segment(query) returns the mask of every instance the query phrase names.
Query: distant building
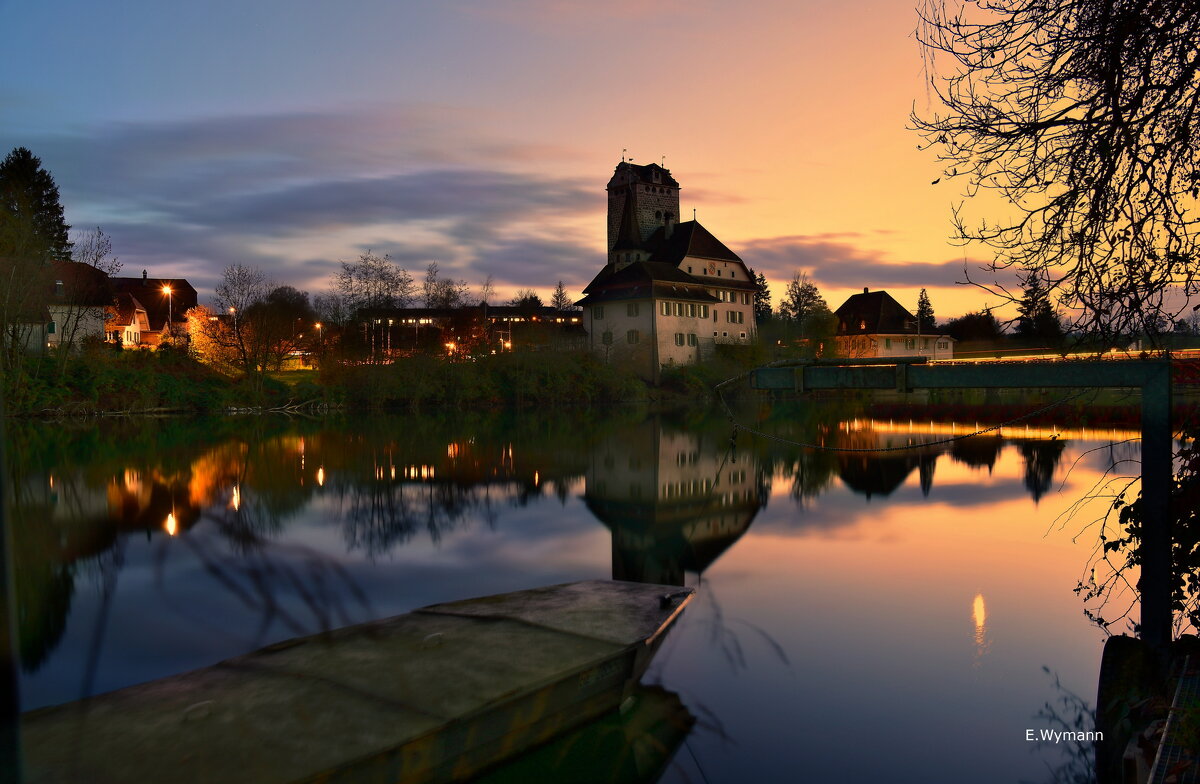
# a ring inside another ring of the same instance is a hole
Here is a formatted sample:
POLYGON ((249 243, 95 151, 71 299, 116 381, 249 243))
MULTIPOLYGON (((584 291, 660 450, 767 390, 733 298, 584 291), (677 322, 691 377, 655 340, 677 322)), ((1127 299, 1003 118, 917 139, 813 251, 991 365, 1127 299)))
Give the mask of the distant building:
MULTIPOLYGON (((113 287, 118 299, 113 313, 122 321, 131 314, 136 319, 139 308, 146 318, 145 329, 139 324, 139 346, 158 346, 167 334, 183 341, 188 341, 187 311, 198 306, 198 296, 193 286, 184 279, 174 278, 150 278, 144 269, 141 278, 111 278, 113 287), (120 298, 120 295, 129 295, 135 304, 120 298)), ((109 329, 109 339, 113 341, 113 332, 120 332, 123 346, 126 329, 115 321, 109 329)))
POLYGON ((679 185, 668 170, 656 164, 638 165, 622 160, 608 184, 607 263, 584 290, 585 297, 577 303, 583 309, 590 350, 611 360, 628 364, 645 377, 656 381, 664 366, 690 364, 710 354, 717 343, 748 344, 755 339, 753 299, 757 286, 744 262, 696 220, 679 222, 679 185))
POLYGON ((852 295, 835 312, 837 323, 836 341, 839 355, 854 358, 913 356, 924 356, 936 359, 953 358, 954 338, 943 334, 922 334, 918 327, 917 319, 885 291, 874 291, 864 288, 862 293, 852 295))
POLYGON ((365 308, 356 313, 357 338, 369 354, 376 357, 389 357, 417 352, 446 352, 452 354, 493 353, 516 350, 556 350, 580 348, 586 338, 581 325, 582 312, 570 310, 562 311, 546 306, 480 305, 446 308, 365 308))
POLYGON ((105 322, 114 301, 114 290, 109 276, 103 271, 86 263, 70 261, 55 261, 50 264, 53 281, 47 304, 52 326, 51 331, 46 335, 48 348, 57 348, 64 345, 77 351, 86 340, 104 341, 106 334, 105 322))

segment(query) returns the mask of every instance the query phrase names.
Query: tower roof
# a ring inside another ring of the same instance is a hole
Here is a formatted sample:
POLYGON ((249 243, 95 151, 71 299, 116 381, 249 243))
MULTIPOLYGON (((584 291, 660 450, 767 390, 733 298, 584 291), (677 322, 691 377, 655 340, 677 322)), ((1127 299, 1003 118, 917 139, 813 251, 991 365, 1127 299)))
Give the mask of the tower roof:
POLYGON ((632 198, 626 198, 623 204, 622 213, 617 235, 612 250, 616 251, 623 250, 637 250, 642 248, 641 234, 632 198))
POLYGON ((669 170, 657 164, 638 165, 627 161, 623 161, 616 166, 613 176, 608 184, 608 188, 618 187, 633 183, 642 183, 658 185, 665 185, 678 188, 679 184, 671 175, 669 170))

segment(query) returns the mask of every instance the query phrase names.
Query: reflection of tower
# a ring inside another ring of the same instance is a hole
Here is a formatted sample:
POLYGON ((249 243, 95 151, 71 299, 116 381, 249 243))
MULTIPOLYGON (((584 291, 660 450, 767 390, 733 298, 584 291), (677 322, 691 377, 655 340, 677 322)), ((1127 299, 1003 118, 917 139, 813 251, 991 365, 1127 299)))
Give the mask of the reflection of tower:
POLYGON ((612 579, 684 585, 684 572, 702 572, 745 532, 759 509, 763 491, 754 455, 740 452, 735 463, 730 460, 722 440, 691 433, 667 430, 656 421, 641 423, 602 441, 593 449, 587 475, 585 500, 590 510, 612 531, 612 579))

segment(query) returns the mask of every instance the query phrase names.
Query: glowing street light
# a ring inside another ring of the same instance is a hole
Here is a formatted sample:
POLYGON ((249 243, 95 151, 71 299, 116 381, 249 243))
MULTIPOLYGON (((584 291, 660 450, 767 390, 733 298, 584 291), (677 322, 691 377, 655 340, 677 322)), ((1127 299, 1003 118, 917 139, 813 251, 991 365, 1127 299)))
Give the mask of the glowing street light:
POLYGON ((169 285, 165 285, 161 288, 168 301, 168 317, 166 325, 166 331, 169 338, 172 322, 172 306, 173 302, 172 295, 172 289, 169 285))

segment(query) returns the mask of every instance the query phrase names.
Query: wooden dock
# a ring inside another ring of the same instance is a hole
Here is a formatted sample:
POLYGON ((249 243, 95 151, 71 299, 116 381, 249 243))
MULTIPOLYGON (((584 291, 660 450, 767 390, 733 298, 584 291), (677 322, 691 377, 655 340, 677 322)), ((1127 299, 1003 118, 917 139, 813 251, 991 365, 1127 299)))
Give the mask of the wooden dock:
POLYGON ((643 673, 666 632, 692 597, 692 589, 603 580, 572 583, 427 607, 409 614, 281 643, 212 666, 70 704, 33 711, 22 717, 25 782, 162 782, 440 782, 465 780, 616 708, 643 673))

